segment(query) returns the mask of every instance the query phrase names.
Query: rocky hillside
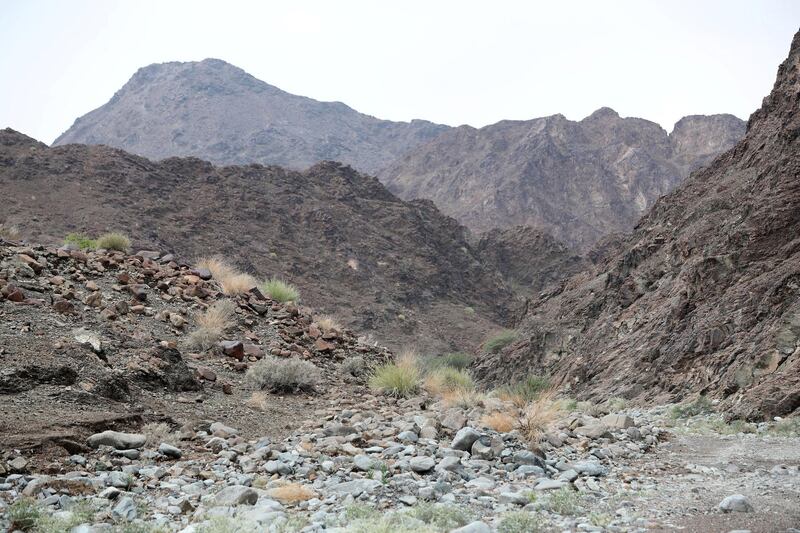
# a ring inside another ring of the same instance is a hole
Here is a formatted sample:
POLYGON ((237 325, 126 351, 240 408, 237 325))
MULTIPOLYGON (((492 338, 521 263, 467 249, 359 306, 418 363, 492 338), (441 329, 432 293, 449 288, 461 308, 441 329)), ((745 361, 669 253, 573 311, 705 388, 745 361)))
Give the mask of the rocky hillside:
POLYGON ((476 369, 488 381, 503 380, 522 371, 551 373, 561 385, 581 395, 618 396, 648 400, 680 399, 695 393, 721 399, 728 413, 753 418, 784 415, 800 409, 800 156, 800 32, 794 38, 788 59, 780 66, 774 88, 748 122, 746 137, 706 168, 695 173, 675 191, 656 202, 628 237, 588 272, 570 280, 563 291, 532 306, 513 344, 495 354, 486 354, 476 369))
POLYGON ((272 164, 297 169, 304 169, 323 160, 334 160, 349 164, 362 171, 374 173, 411 148, 434 137, 448 127, 420 120, 405 123, 382 120, 359 113, 340 102, 322 102, 288 93, 257 79, 240 69, 221 60, 207 59, 199 62, 153 64, 139 70, 106 104, 78 119, 54 144, 61 145, 70 143, 105 144, 153 159, 160 159, 172 156, 194 156, 219 164, 272 164))
POLYGON ((622 118, 611 109, 603 108, 577 123, 558 115, 526 121, 504 121, 480 129, 464 126, 450 130, 405 155, 380 174, 380 178, 394 192, 404 198, 429 198, 441 209, 472 229, 481 232, 494 228, 527 225, 544 230, 568 244, 586 249, 606 234, 630 230, 641 215, 662 195, 670 191, 693 170, 729 148, 744 135, 744 122, 730 115, 684 117, 669 136, 658 124, 638 118, 622 118))
POLYGON ((387 191, 379 181, 336 163, 321 163, 303 172, 256 165, 218 168, 197 159, 172 159, 156 162, 103 146, 70 145, 50 148, 12 130, 0 131, 0 189, 5 197, 19 199, 4 206, 5 220, 20 227, 23 236, 34 242, 60 244, 69 231, 96 234, 115 229, 131 236, 136 249, 154 249, 189 261, 219 253, 258 278, 278 276, 299 286, 302 301, 365 333, 371 332, 393 347, 412 342, 432 351, 461 349, 477 345, 488 331, 511 320, 515 306, 511 293, 493 269, 483 266, 460 225, 442 214, 428 201, 403 202, 387 191))

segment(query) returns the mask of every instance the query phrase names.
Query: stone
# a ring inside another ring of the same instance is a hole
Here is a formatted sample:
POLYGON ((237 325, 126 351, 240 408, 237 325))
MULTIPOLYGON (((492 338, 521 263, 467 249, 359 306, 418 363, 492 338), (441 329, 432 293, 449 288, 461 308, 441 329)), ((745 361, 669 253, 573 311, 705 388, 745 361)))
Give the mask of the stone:
POLYGON ((725 497, 719 505, 720 510, 726 513, 733 512, 752 512, 754 509, 745 496, 741 494, 736 494, 725 497))
POLYGON ((491 533, 491 528, 486 523, 479 521, 474 521, 462 527, 451 530, 450 533, 491 533))
POLYGON ((238 435, 238 430, 234 428, 225 425, 219 422, 215 422, 210 425, 210 432, 214 435, 223 438, 228 438, 232 436, 238 435))
POLYGON ((445 415, 441 422, 442 427, 455 431, 457 431, 462 428, 463 428, 466 423, 466 418, 460 410, 452 409, 445 415))
POLYGON ((451 443, 450 447, 457 450, 469 451, 476 440, 477 440, 481 437, 481 433, 470 427, 463 427, 456 433, 451 443))
POLYGON ((604 476, 608 474, 608 469, 600 463, 596 461, 580 461, 573 464, 572 467, 577 473, 595 477, 604 476))
POLYGON ((241 341, 229 340, 225 341, 225 340, 219 343, 221 349, 224 355, 237 359, 238 361, 242 361, 245 355, 244 350, 244 346, 241 341))
POLYGON ((74 304, 68 300, 61 298, 54 300, 53 306, 54 310, 59 313, 64 314, 75 314, 75 309, 74 304))
POLYGON ((133 521, 137 516, 137 510, 135 502, 132 498, 127 496, 120 499, 114 507, 112 511, 112 516, 117 519, 127 521, 133 521))
POLYGON ((555 490, 565 487, 569 485, 567 482, 543 478, 539 480, 534 488, 534 490, 538 491, 555 490))
POLYGON ((427 472, 431 470, 435 467, 436 463, 434 457, 424 456, 420 456, 418 457, 414 457, 410 460, 409 465, 412 471, 419 473, 427 472))
POLYGON ((353 458, 354 467, 358 470, 363 471, 368 471, 373 469, 376 463, 375 460, 368 456, 361 454, 363 455, 358 455, 353 458))
POLYGON ((257 502, 259 497, 258 492, 250 487, 239 485, 232 485, 224 488, 214 496, 214 506, 221 506, 253 505, 257 502))
POLYGON ((112 430, 108 430, 103 432, 91 435, 87 440, 89 446, 96 448, 102 445, 111 446, 117 449, 124 450, 142 448, 145 444, 147 439, 145 435, 141 434, 117 432, 112 430))
POLYGON ((633 419, 627 415, 621 414, 608 414, 601 419, 601 423, 606 426, 610 428, 621 429, 626 429, 635 425, 633 419))
POLYGON ((500 493, 499 498, 500 503, 508 503, 523 506, 531 502, 531 501, 527 494, 519 492, 513 492, 508 491, 500 493))
POLYGON ((72 331, 73 337, 78 344, 89 348, 96 353, 99 354, 103 353, 103 349, 101 340, 98 334, 88 331, 83 328, 79 328, 72 331))
POLYGON ((167 443, 161 443, 158 449, 159 453, 171 458, 178 459, 182 457, 182 451, 178 448, 167 443))
POLYGON ((135 284, 127 286, 132 296, 138 301, 143 302, 147 300, 148 295, 147 290, 147 286, 143 284, 135 284))
POLYGON ((486 477, 478 477, 468 481, 465 485, 466 487, 478 490, 490 490, 494 488, 496 483, 493 479, 486 477))
POLYGON ((12 472, 24 472, 27 470, 28 462, 23 456, 18 456, 8 462, 8 465, 12 472))
POLYGON ((355 498, 356 498, 365 493, 370 494, 376 489, 381 486, 381 482, 376 480, 368 479, 358 479, 336 484, 329 488, 330 490, 342 494, 348 494, 355 498))
POLYGON ((611 434, 606 426, 602 424, 592 424, 580 427, 575 429, 574 433, 579 436, 583 436, 594 439, 605 438, 610 438, 611 434))

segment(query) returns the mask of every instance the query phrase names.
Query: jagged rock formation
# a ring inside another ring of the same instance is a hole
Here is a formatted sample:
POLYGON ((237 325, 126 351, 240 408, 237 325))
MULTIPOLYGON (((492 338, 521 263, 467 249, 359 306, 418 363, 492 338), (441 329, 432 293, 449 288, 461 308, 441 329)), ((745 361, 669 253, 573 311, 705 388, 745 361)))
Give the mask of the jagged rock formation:
POLYGON ((198 62, 174 62, 150 65, 141 69, 103 106, 76 120, 72 127, 55 140, 54 145, 73 143, 104 144, 153 159, 175 156, 194 156, 219 164, 272 164, 297 169, 304 169, 323 160, 334 160, 349 164, 362 171, 374 173, 411 148, 434 137, 449 127, 420 120, 405 123, 382 120, 362 114, 339 102, 322 102, 288 93, 255 78, 239 68, 217 59, 208 59, 198 62))
POLYGON ((657 198, 671 190, 693 170, 733 145, 744 133, 744 122, 730 115, 684 117, 669 136, 658 124, 638 118, 622 118, 611 109, 603 108, 577 123, 558 115, 526 121, 504 121, 480 129, 464 126, 448 131, 405 155, 380 174, 380 178, 394 192, 405 199, 426 198, 433 200, 441 210, 476 231, 482 232, 497 227, 529 225, 545 231, 568 244, 585 249, 608 233, 628 231, 657 198))
POLYGON ((439 212, 430 201, 405 202, 390 194, 378 180, 336 163, 321 163, 302 173, 257 165, 218 168, 197 159, 168 159, 157 163, 109 147, 77 145, 50 148, 10 129, 0 132, 0 187, 5 197, 17 200, 5 203, 3 215, 34 242, 59 244, 68 232, 100 233, 110 230, 125 231, 139 248, 172 252, 188 261, 218 253, 260 278, 278 276, 298 285, 304 302, 335 316, 358 331, 374 333, 391 346, 418 343, 429 351, 461 349, 477 345, 488 330, 504 324, 514 315, 514 297, 494 270, 482 265, 462 226, 439 212), (464 312, 471 306, 477 314, 464 312))
POLYGON ((476 367, 486 381, 500 381, 525 371, 550 373, 560 385, 579 395, 618 396, 648 400, 679 400, 696 392, 720 398, 729 413, 751 418, 795 413, 800 407, 800 142, 800 32, 794 38, 788 59, 779 67, 775 88, 749 120, 746 137, 706 168, 695 173, 676 190, 658 201, 637 225, 634 232, 604 254, 599 254, 597 266, 567 282, 564 291, 533 306, 519 330, 518 340, 497 355, 486 354, 476 367))

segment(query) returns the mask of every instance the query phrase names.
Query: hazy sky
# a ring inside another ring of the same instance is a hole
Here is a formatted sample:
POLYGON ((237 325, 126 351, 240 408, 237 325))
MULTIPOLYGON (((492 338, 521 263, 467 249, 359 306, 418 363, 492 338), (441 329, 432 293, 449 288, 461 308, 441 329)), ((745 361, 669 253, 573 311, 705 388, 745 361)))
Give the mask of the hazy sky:
POLYGON ((107 102, 139 67, 156 62, 221 58, 284 90, 321 100, 339 100, 364 113, 395 120, 422 118, 452 125, 467 124, 482 126, 503 119, 525 119, 559 113, 576 120, 605 105, 625 116, 638 116, 659 122, 668 130, 683 115, 729 112, 746 119, 771 89, 778 64, 784 59, 800 21, 800 0, 539 1, 333 1, 224 1, 0 0, 0 127, 9 126, 48 143, 70 126, 75 118, 107 102))

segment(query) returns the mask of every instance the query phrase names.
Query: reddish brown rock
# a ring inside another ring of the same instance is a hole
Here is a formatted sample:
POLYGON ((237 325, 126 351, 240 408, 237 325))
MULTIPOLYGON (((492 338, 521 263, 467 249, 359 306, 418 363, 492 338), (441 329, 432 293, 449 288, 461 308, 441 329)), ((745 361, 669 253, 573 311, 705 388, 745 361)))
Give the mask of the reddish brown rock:
POLYGON ((220 346, 224 355, 235 358, 239 361, 243 360, 245 355, 244 346, 242 342, 233 340, 235 341, 221 341, 220 346))
POLYGON ((332 351, 335 347, 335 345, 324 340, 320 338, 316 340, 314 344, 316 349, 321 352, 328 352, 332 351))
POLYGON ((53 308, 58 312, 62 314, 75 314, 75 309, 74 304, 68 300, 62 298, 55 300, 53 304, 53 308))

